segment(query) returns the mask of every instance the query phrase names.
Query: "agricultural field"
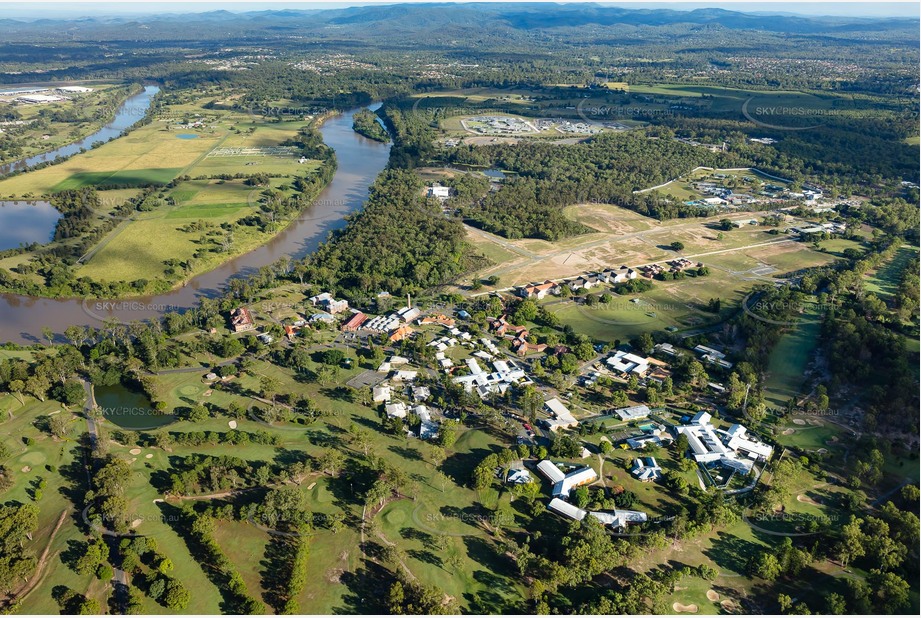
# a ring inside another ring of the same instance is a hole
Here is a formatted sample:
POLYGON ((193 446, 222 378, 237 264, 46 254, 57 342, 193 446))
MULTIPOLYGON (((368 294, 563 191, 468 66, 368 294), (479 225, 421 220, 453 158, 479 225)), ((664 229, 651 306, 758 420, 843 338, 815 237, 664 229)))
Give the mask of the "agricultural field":
MULTIPOLYGON (((247 252, 266 242, 285 222, 279 221, 275 230, 262 230, 257 226, 235 225, 232 237, 226 237, 220 226, 237 224, 240 220, 260 212, 263 191, 270 189, 282 197, 293 195, 291 180, 296 177, 309 177, 317 172, 319 161, 300 158, 295 148, 283 144, 313 120, 309 116, 299 121, 264 122, 252 115, 204 108, 208 97, 163 107, 151 123, 134 129, 127 135, 73 157, 63 163, 0 180, 0 195, 33 198, 64 190, 100 186, 100 220, 105 220, 115 208, 140 193, 133 186, 167 185, 180 175, 191 178, 146 200, 147 206, 120 223, 84 255, 75 273, 102 282, 149 280, 176 277, 168 262, 189 264, 181 275, 186 278, 213 268, 231 257, 247 252), (201 251, 203 238, 215 243, 219 235, 224 246, 221 252, 201 251), (270 178, 265 186, 250 186, 243 177, 261 173, 270 178)), ((3 267, 13 267, 31 259, 28 253, 6 259, 3 267)))

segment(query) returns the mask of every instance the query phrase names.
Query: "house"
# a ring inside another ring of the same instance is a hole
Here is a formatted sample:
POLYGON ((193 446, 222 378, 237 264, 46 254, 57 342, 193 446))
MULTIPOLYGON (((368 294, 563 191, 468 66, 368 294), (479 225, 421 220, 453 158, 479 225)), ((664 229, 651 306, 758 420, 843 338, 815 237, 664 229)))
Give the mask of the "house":
POLYGON ((308 317, 308 322, 311 323, 322 322, 330 324, 335 322, 336 318, 332 314, 325 312, 322 312, 313 314, 308 317))
POLYGON ((352 332, 356 331, 368 320, 368 316, 361 312, 356 312, 343 324, 341 330, 344 332, 352 332))
POLYGON ((249 331, 255 329, 255 325, 250 311, 244 307, 240 307, 230 312, 230 321, 234 332, 240 332, 249 331))
POLYGON ((263 343, 267 345, 273 343, 274 339, 271 334, 267 333, 262 333, 256 337, 263 343))
POLYGON ((397 370, 392 377, 393 381, 400 382, 411 382, 415 380, 418 376, 418 371, 406 370, 397 370))
POLYGON ((518 288, 517 293, 520 297, 539 300, 545 298, 547 294, 552 292, 553 289, 557 287, 557 283, 547 280, 540 284, 532 284, 518 288))
POLYGON ((666 379, 671 377, 672 373, 671 370, 661 366, 656 366, 647 374, 646 378, 647 382, 653 382, 660 385, 663 384, 666 379))
POLYGON ((431 396, 431 392, 429 388, 424 386, 414 387, 412 393, 414 401, 420 402, 428 400, 431 396))
POLYGON ((662 446, 662 440, 660 436, 655 433, 646 433, 636 436, 629 437, 624 441, 632 450, 643 450, 649 445, 662 446))
POLYGON ((508 484, 517 485, 526 484, 532 481, 532 477, 529 471, 525 469, 516 469, 510 470, 506 481, 508 484))
POLYGON ((614 411, 616 415, 624 421, 629 421, 641 419, 648 417, 651 411, 645 404, 617 409, 614 411))
POLYGON ((542 352, 547 348, 547 344, 534 344, 530 343, 525 340, 518 339, 516 338, 513 342, 513 349, 518 356, 525 356, 530 353, 538 353, 542 352))
POLYGON ((553 398, 544 402, 545 411, 552 415, 553 419, 546 422, 552 432, 562 428, 567 429, 578 425, 578 420, 572 414, 565 405, 560 402, 557 398, 553 398))
POLYGON ((601 285, 602 281, 598 276, 591 275, 579 277, 569 282, 568 286, 573 293, 583 289, 588 290, 601 285))
POLYGON ((405 418, 407 415, 407 409, 406 405, 402 402, 396 402, 396 403, 385 404, 385 410, 388 417, 397 418, 405 418))
POLYGON ((601 273, 601 277, 606 283, 615 284, 624 283, 635 278, 639 275, 635 270, 624 265, 619 268, 615 269, 607 269, 601 273))
POLYGON ((635 459, 630 473, 643 482, 648 482, 658 480, 662 475, 661 467, 657 463, 654 457, 641 457, 635 459))
POLYGON ((384 385, 380 386, 373 387, 372 392, 372 399, 374 403, 390 402, 391 396, 391 386, 384 385))

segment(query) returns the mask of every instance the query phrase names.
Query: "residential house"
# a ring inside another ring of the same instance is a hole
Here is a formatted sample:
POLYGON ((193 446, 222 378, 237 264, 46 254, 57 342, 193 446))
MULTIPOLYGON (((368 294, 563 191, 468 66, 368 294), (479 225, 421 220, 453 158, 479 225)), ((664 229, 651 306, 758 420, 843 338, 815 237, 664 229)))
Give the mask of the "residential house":
POLYGON ((541 299, 545 298, 547 294, 552 292, 557 285, 554 281, 547 280, 540 284, 532 284, 518 288, 517 293, 520 297, 531 299, 541 299))
POLYGON ((578 425, 578 421, 572 414, 565 405, 556 398, 545 401, 544 405, 545 411, 552 415, 552 419, 544 422, 552 432, 562 428, 566 429, 574 427, 578 425))
POLYGON ((239 307, 231 311, 230 316, 230 321, 234 332, 243 332, 253 330, 255 329, 255 324, 249 310, 245 307, 239 307))
POLYGON ((630 473, 643 482, 648 482, 658 480, 662 475, 661 467, 657 463, 655 457, 641 457, 635 459, 630 473))

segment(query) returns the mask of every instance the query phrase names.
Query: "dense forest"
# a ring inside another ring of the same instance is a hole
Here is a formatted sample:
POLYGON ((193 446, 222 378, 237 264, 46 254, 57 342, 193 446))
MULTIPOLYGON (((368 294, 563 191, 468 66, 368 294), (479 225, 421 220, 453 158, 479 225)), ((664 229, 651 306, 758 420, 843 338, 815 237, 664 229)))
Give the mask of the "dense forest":
POLYGON ((339 291, 348 297, 368 299, 382 290, 397 294, 414 293, 450 281, 472 265, 469 250, 464 241, 464 231, 459 222, 445 218, 436 204, 423 197, 421 181, 411 171, 387 170, 379 177, 371 189, 368 201, 361 212, 349 216, 347 225, 305 261, 308 268, 305 278, 320 287, 339 291))
POLYGON ((363 109, 353 114, 353 129, 358 133, 373 140, 385 143, 389 141, 389 135, 384 127, 378 121, 377 115, 367 109, 363 109))
POLYGON ((738 167, 745 163, 724 153, 713 153, 673 140, 651 139, 639 132, 621 134, 603 134, 585 142, 569 146, 541 143, 456 148, 448 159, 452 164, 496 167, 514 172, 517 176, 480 202, 462 210, 465 218, 489 231, 511 238, 534 237, 552 240, 584 231, 580 226, 566 219, 561 212, 564 207, 581 202, 613 203, 662 220, 678 217, 699 216, 705 211, 654 195, 633 193, 669 181, 699 166, 738 167))

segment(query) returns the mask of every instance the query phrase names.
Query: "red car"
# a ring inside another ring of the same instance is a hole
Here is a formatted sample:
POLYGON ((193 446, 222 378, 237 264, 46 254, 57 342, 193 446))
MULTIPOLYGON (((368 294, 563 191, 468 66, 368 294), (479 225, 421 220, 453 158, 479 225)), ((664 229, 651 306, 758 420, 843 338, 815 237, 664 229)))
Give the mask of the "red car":
POLYGON ((525 423, 523 426, 526 430, 530 432, 534 430, 533 429, 529 424, 525 423))

